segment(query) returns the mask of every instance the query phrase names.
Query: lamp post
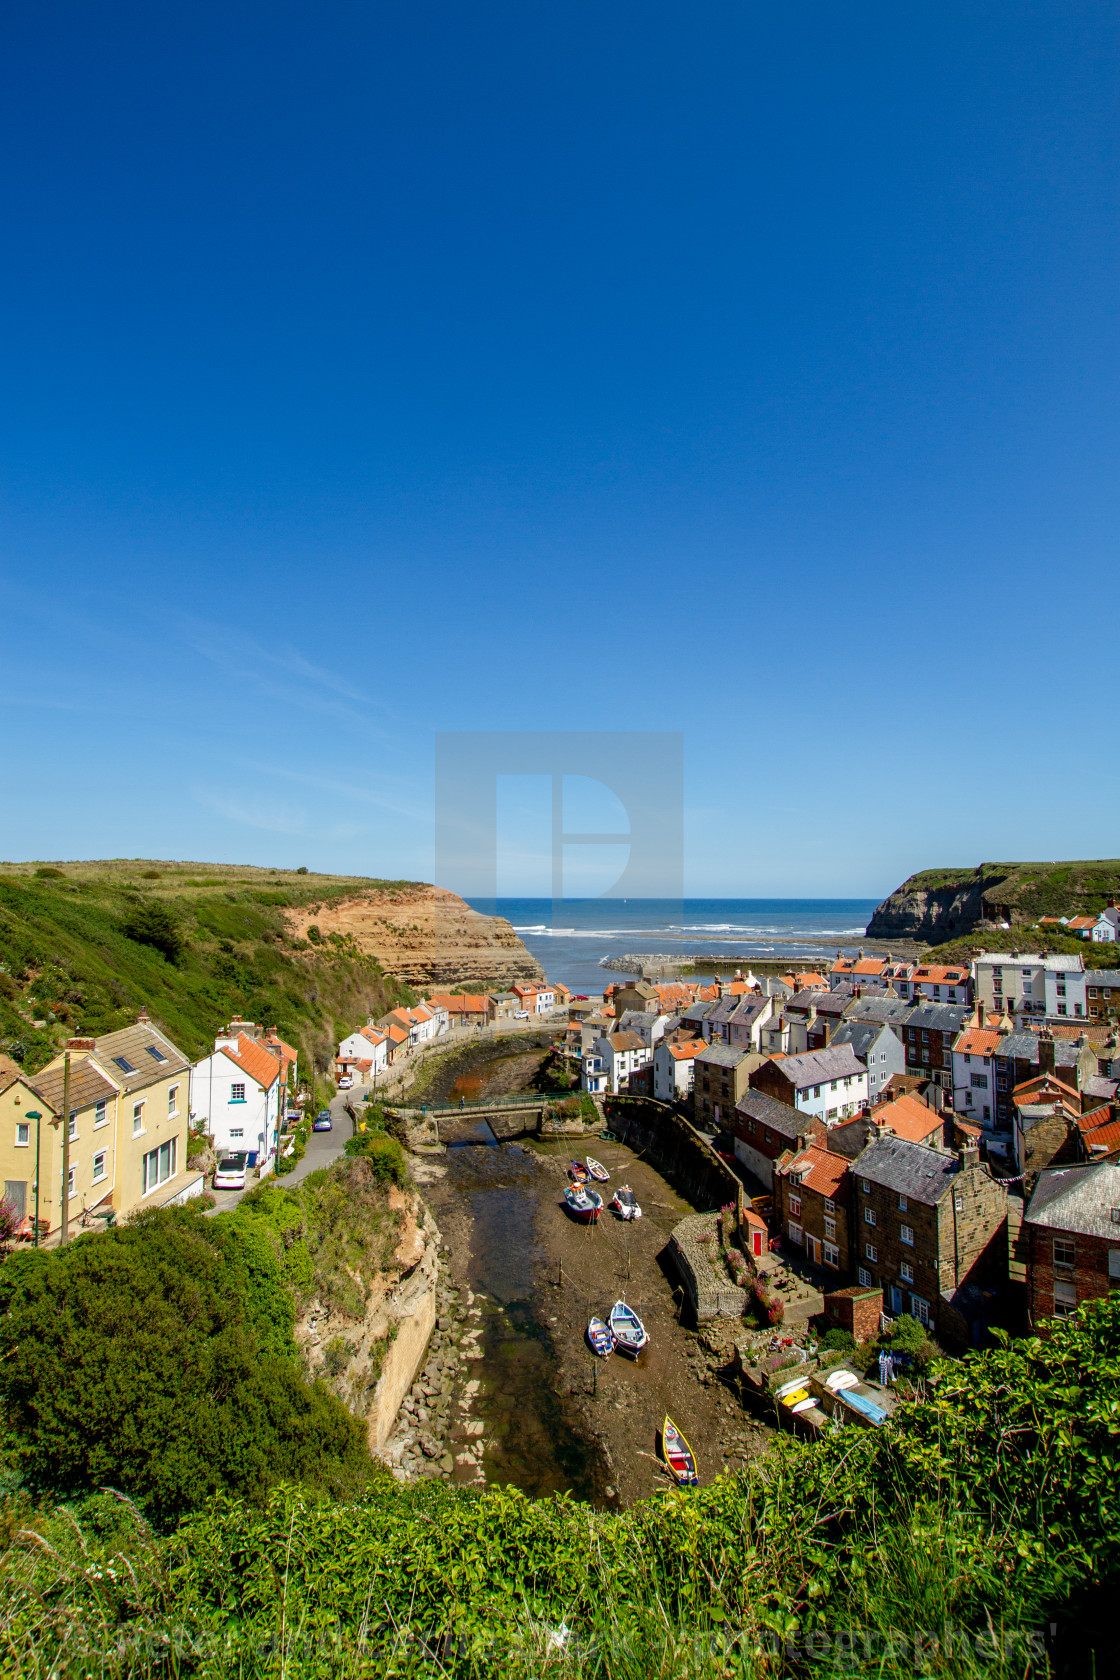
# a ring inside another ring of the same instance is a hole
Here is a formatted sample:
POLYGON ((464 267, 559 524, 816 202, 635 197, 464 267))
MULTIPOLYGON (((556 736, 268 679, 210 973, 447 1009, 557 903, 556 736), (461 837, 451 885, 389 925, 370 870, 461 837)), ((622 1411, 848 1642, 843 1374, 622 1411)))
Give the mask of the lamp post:
POLYGON ((39 1188, 40 1166, 40 1132, 42 1116, 39 1111, 27 1111, 26 1116, 27 1121, 34 1120, 36 1124, 36 1157, 35 1194, 35 1210, 34 1247, 39 1247, 39 1188))

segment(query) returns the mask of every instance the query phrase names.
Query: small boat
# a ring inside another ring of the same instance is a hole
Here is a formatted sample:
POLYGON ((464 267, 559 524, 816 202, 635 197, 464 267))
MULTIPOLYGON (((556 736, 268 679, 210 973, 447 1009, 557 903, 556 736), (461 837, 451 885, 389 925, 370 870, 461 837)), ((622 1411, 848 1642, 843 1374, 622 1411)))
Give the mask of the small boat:
POLYGON ((682 1486, 699 1486, 695 1457, 687 1440, 667 1414, 662 1426, 662 1451, 667 1466, 678 1484, 682 1486))
POLYGON ((618 1300, 611 1311, 609 1322, 618 1350, 635 1357, 648 1342, 649 1338, 642 1321, 637 1314, 625 1301, 618 1300))
POLYGON ((587 1328, 587 1337, 594 1353, 601 1357, 609 1357, 614 1350, 615 1338, 610 1328, 604 1320, 597 1316, 592 1316, 587 1328))
POLYGON ((621 1186, 615 1191, 610 1204, 623 1220, 636 1220, 642 1218, 642 1211, 632 1190, 627 1186, 621 1186))
POLYGON ((610 1175, 608 1170, 596 1159, 589 1155, 586 1159, 586 1168, 591 1177, 602 1182, 609 1180, 610 1175))
POLYGON ((846 1369, 842 1369, 831 1373, 825 1378, 826 1386, 834 1392, 858 1387, 860 1380, 856 1374, 846 1369))
POLYGON ((596 1222, 603 1204, 601 1196, 582 1182, 571 1185, 565 1192, 565 1201, 570 1212, 576 1217, 592 1222, 596 1222))
POLYGON ((583 1163, 577 1160, 572 1160, 569 1165, 568 1174, 575 1182, 581 1182, 585 1180, 587 1176, 587 1170, 583 1163))

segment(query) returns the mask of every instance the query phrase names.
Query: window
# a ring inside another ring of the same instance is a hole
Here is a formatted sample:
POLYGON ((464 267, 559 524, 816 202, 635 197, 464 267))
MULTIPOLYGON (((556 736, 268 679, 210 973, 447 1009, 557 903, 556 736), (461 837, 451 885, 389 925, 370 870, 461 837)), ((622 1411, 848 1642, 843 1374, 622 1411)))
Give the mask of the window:
POLYGON ((155 1045, 149 1045, 146 1048, 149 1055, 158 1063, 166 1063, 168 1059, 155 1045))
POLYGON ((126 1056, 114 1056, 112 1059, 114 1063, 119 1069, 127 1074, 136 1073, 136 1069, 126 1056))
POLYGON ((862 1189, 865 1194, 870 1193, 871 1186, 869 1181, 864 1178, 861 1182, 862 1189))
POLYGON ((801 1246, 803 1242, 803 1230, 801 1224, 789 1223, 787 1228, 789 1240, 793 1243, 801 1246))
POLYGON ((988 1089, 988 1076, 984 1074, 978 1074, 974 1072, 970 1076, 971 1087, 974 1089, 988 1089))
POLYGON ((72 1110, 69 1115, 68 1126, 68 1138, 70 1142, 76 1141, 78 1137, 77 1115, 77 1111, 72 1110))
POLYGON ((905 1195, 899 1193, 898 1200, 898 1207, 899 1211, 907 1211, 907 1199, 905 1195))
POLYGON ((835 1203, 833 1198, 824 1198, 824 1210, 826 1214, 834 1214, 835 1210, 835 1203))
POLYGON ((30 1124, 27 1122, 17 1122, 15 1141, 17 1147, 28 1147, 30 1140, 30 1124))
POLYGON ((1110 1281, 1120 1281, 1120 1249, 1110 1249, 1108 1257, 1108 1273, 1110 1281))
POLYGON ((909 1263, 903 1261, 900 1265, 900 1277, 902 1282, 911 1283, 914 1281, 914 1267, 909 1263))
POLYGON ((177 1084, 168 1088, 168 1118, 175 1117, 178 1113, 178 1106, 177 1101, 180 1086, 177 1084))
POLYGON ((133 1137, 140 1135, 144 1129, 143 1116, 144 1104, 142 1101, 133 1105, 133 1137))
POLYGON ((959 1195, 954 1197, 954 1207, 956 1212, 961 1213, 964 1211, 964 1197, 959 1195))
POLYGON ((1053 1243, 1053 1260, 1055 1269, 1064 1269, 1073 1270, 1075 1263, 1076 1254, 1074 1242, 1063 1239, 1055 1239, 1053 1243))
POLYGON ((229 1133, 231 1140, 241 1140, 244 1136, 244 1132, 243 1128, 231 1128, 229 1133))
POLYGON ((106 1151, 100 1151, 93 1156, 93 1171, 92 1180, 95 1184, 103 1180, 106 1176, 106 1151))
POLYGON ((1065 1280, 1055 1279, 1053 1289, 1054 1316, 1061 1318, 1069 1317, 1076 1309, 1077 1304, 1076 1289, 1074 1283, 1065 1280))
POLYGON ((67 1185, 67 1199, 73 1199, 76 1193, 75 1177, 76 1175, 76 1165, 71 1165, 68 1170, 67 1185))
POLYGON ((864 1209, 864 1222, 871 1227, 877 1225, 877 1216, 876 1211, 872 1208, 868 1207, 864 1209))
POLYGON ((903 1223, 900 1227, 900 1239, 902 1243, 910 1246, 914 1246, 914 1229, 903 1223))
POLYGON ((107 1102, 103 1099, 95 1103, 94 1116, 94 1128, 97 1129, 107 1123, 107 1102))
POLYGON ((231 1086, 230 1102, 245 1102, 245 1083, 233 1083, 231 1086))
POLYGON ((825 1241, 823 1245, 823 1256, 825 1265, 834 1268, 839 1268, 839 1249, 833 1242, 825 1241))
POLYGON ((836 1233, 836 1224, 835 1219, 826 1216, 824 1220, 824 1230, 826 1238, 831 1239, 835 1239, 836 1233))
POLYGON ((799 1196, 791 1195, 789 1199, 789 1210, 792 1217, 796 1218, 800 1218, 801 1214, 801 1200, 799 1196))
POLYGON ((12 1210, 17 1221, 22 1221, 27 1215, 27 1197, 28 1185, 27 1181, 6 1181, 5 1192, 5 1198, 12 1210))
POLYGON ((869 1243, 865 1245, 865 1257, 868 1261, 877 1262, 877 1247, 869 1243))
POLYGON ((929 1305, 927 1301, 911 1293, 911 1306, 912 1316, 925 1326, 929 1326, 929 1305))
POLYGON ((142 1194, 146 1195, 175 1175, 176 1140, 172 1138, 143 1156, 142 1165, 143 1181, 142 1194))
POLYGON ((873 1283, 873 1278, 871 1273, 865 1267, 858 1267, 858 1278, 859 1284, 863 1287, 871 1287, 873 1283))

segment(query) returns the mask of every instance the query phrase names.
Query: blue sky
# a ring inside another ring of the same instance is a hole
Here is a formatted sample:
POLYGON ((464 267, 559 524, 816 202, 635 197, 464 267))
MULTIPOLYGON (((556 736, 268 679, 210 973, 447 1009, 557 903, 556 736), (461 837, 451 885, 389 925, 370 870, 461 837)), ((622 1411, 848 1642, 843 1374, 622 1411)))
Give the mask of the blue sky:
POLYGON ((1117 355, 1118 14, 1109 4, 580 4, 118 4, 39 3, 6 11, 0 56, 4 204, 0 726, 0 857, 160 855, 428 877, 432 868, 432 741, 436 729, 665 729, 685 732, 686 890, 695 893, 879 894, 918 866, 1115 852, 1119 788, 1106 726, 1116 717, 1117 355))

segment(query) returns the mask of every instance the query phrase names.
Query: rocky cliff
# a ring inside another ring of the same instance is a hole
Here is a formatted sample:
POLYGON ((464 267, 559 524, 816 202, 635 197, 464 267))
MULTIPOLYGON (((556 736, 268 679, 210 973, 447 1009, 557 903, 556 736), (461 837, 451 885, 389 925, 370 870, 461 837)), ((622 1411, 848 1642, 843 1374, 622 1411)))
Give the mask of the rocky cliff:
POLYGON ((544 979, 544 972, 505 919, 480 915, 452 892, 425 884, 408 883, 364 889, 346 897, 289 910, 285 917, 290 933, 303 938, 336 934, 351 936, 362 951, 375 957, 386 971, 415 986, 463 983, 506 987, 518 980, 544 979))
POLYGON ((878 939, 905 938, 940 944, 965 935, 984 924, 1033 924, 1040 916, 1067 917, 1096 912, 1120 891, 1120 861, 1104 859, 1073 862, 1023 863, 983 863, 974 868, 930 870, 915 873, 878 906, 866 930, 869 937, 878 939))

